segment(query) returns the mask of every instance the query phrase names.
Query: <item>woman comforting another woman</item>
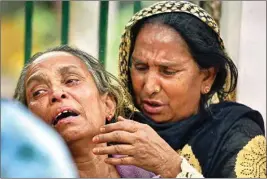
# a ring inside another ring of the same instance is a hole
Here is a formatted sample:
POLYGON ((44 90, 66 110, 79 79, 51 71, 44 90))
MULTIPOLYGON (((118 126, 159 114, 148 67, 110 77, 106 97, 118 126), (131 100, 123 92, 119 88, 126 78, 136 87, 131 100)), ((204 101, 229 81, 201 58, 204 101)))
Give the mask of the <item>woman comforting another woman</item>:
POLYGON ((143 9, 135 14, 126 26, 122 38, 119 57, 120 63, 120 77, 125 88, 131 94, 134 106, 129 105, 129 109, 135 111, 133 115, 127 117, 134 120, 127 120, 120 117, 119 122, 103 126, 100 130, 102 134, 95 136, 93 140, 96 143, 117 142, 117 145, 98 147, 93 150, 97 155, 115 154, 126 155, 122 158, 109 158, 104 160, 108 163, 113 165, 126 164, 132 164, 143 168, 163 177, 212 177, 216 178, 229 177, 256 178, 261 177, 266 179, 266 140, 264 134, 264 124, 261 114, 245 105, 230 101, 234 96, 238 75, 237 68, 227 54, 216 23, 210 15, 198 6, 189 2, 181 1, 163 1, 143 9))

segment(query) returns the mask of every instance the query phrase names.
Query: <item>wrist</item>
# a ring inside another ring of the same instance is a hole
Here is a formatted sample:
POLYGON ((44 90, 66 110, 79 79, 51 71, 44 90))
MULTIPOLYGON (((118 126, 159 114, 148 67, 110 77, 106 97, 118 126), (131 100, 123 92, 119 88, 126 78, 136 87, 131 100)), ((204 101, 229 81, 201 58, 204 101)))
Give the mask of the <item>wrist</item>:
POLYGON ((174 156, 172 155, 169 160, 164 164, 166 165, 162 165, 161 168, 161 172, 158 174, 163 178, 176 178, 176 177, 181 171, 181 167, 182 159, 176 152, 174 156))

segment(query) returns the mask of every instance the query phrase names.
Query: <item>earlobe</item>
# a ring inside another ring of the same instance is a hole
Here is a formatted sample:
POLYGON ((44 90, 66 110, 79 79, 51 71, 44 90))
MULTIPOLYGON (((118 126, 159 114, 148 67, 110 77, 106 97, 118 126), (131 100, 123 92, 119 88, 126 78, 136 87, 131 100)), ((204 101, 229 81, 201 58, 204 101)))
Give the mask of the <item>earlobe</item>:
POLYGON ((210 89, 210 87, 209 86, 205 86, 202 93, 205 94, 209 93, 210 89))
POLYGON ((112 114, 108 114, 106 118, 106 119, 109 123, 112 119, 113 114, 112 116, 112 114))
POLYGON ((113 96, 109 94, 105 94, 103 101, 104 100, 105 109, 105 113, 106 119, 107 121, 111 121, 111 120, 115 114, 116 108, 116 102, 113 96))
POLYGON ((204 73, 204 78, 202 83, 201 92, 202 94, 206 94, 209 93, 212 86, 216 77, 216 73, 217 74, 215 69, 216 68, 212 67, 208 69, 206 69, 202 72, 204 73))

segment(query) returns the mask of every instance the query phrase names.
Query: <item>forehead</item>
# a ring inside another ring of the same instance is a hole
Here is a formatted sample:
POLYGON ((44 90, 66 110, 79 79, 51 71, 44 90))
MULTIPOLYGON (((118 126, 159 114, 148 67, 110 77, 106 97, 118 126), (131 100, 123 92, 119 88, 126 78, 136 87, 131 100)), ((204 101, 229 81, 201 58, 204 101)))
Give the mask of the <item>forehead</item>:
POLYGON ((35 60, 30 66, 28 71, 28 75, 29 75, 43 68, 51 70, 66 66, 74 66, 81 70, 88 71, 87 68, 86 64, 80 59, 77 57, 69 53, 65 52, 49 52, 47 53, 42 55, 35 60))
POLYGON ((163 57, 169 60, 182 62, 188 60, 188 56, 189 57, 191 58, 191 54, 189 48, 189 47, 186 42, 180 34, 180 33, 170 26, 164 24, 160 24, 156 23, 158 24, 145 24, 144 26, 139 32, 134 46, 133 57, 141 57, 146 56, 146 59, 153 55, 153 59, 157 56, 162 58, 163 57))
POLYGON ((152 45, 156 39, 157 40, 163 43, 175 42, 180 45, 186 45, 186 43, 184 39, 182 37, 179 32, 178 32, 172 27, 171 26, 159 23, 147 23, 149 24, 145 24, 140 30, 137 36, 137 40, 142 41, 150 42, 152 45))

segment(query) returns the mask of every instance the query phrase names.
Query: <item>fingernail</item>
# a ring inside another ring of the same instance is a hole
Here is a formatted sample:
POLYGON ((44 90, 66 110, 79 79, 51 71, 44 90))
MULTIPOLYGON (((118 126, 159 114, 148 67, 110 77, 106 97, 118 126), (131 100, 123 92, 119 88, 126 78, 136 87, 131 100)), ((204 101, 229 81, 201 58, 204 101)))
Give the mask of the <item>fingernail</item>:
POLYGON ((97 153, 98 152, 97 148, 93 148, 93 153, 97 153))
POLYGON ((104 126, 103 128, 102 126, 100 129, 100 132, 104 132, 105 130, 104 126))

